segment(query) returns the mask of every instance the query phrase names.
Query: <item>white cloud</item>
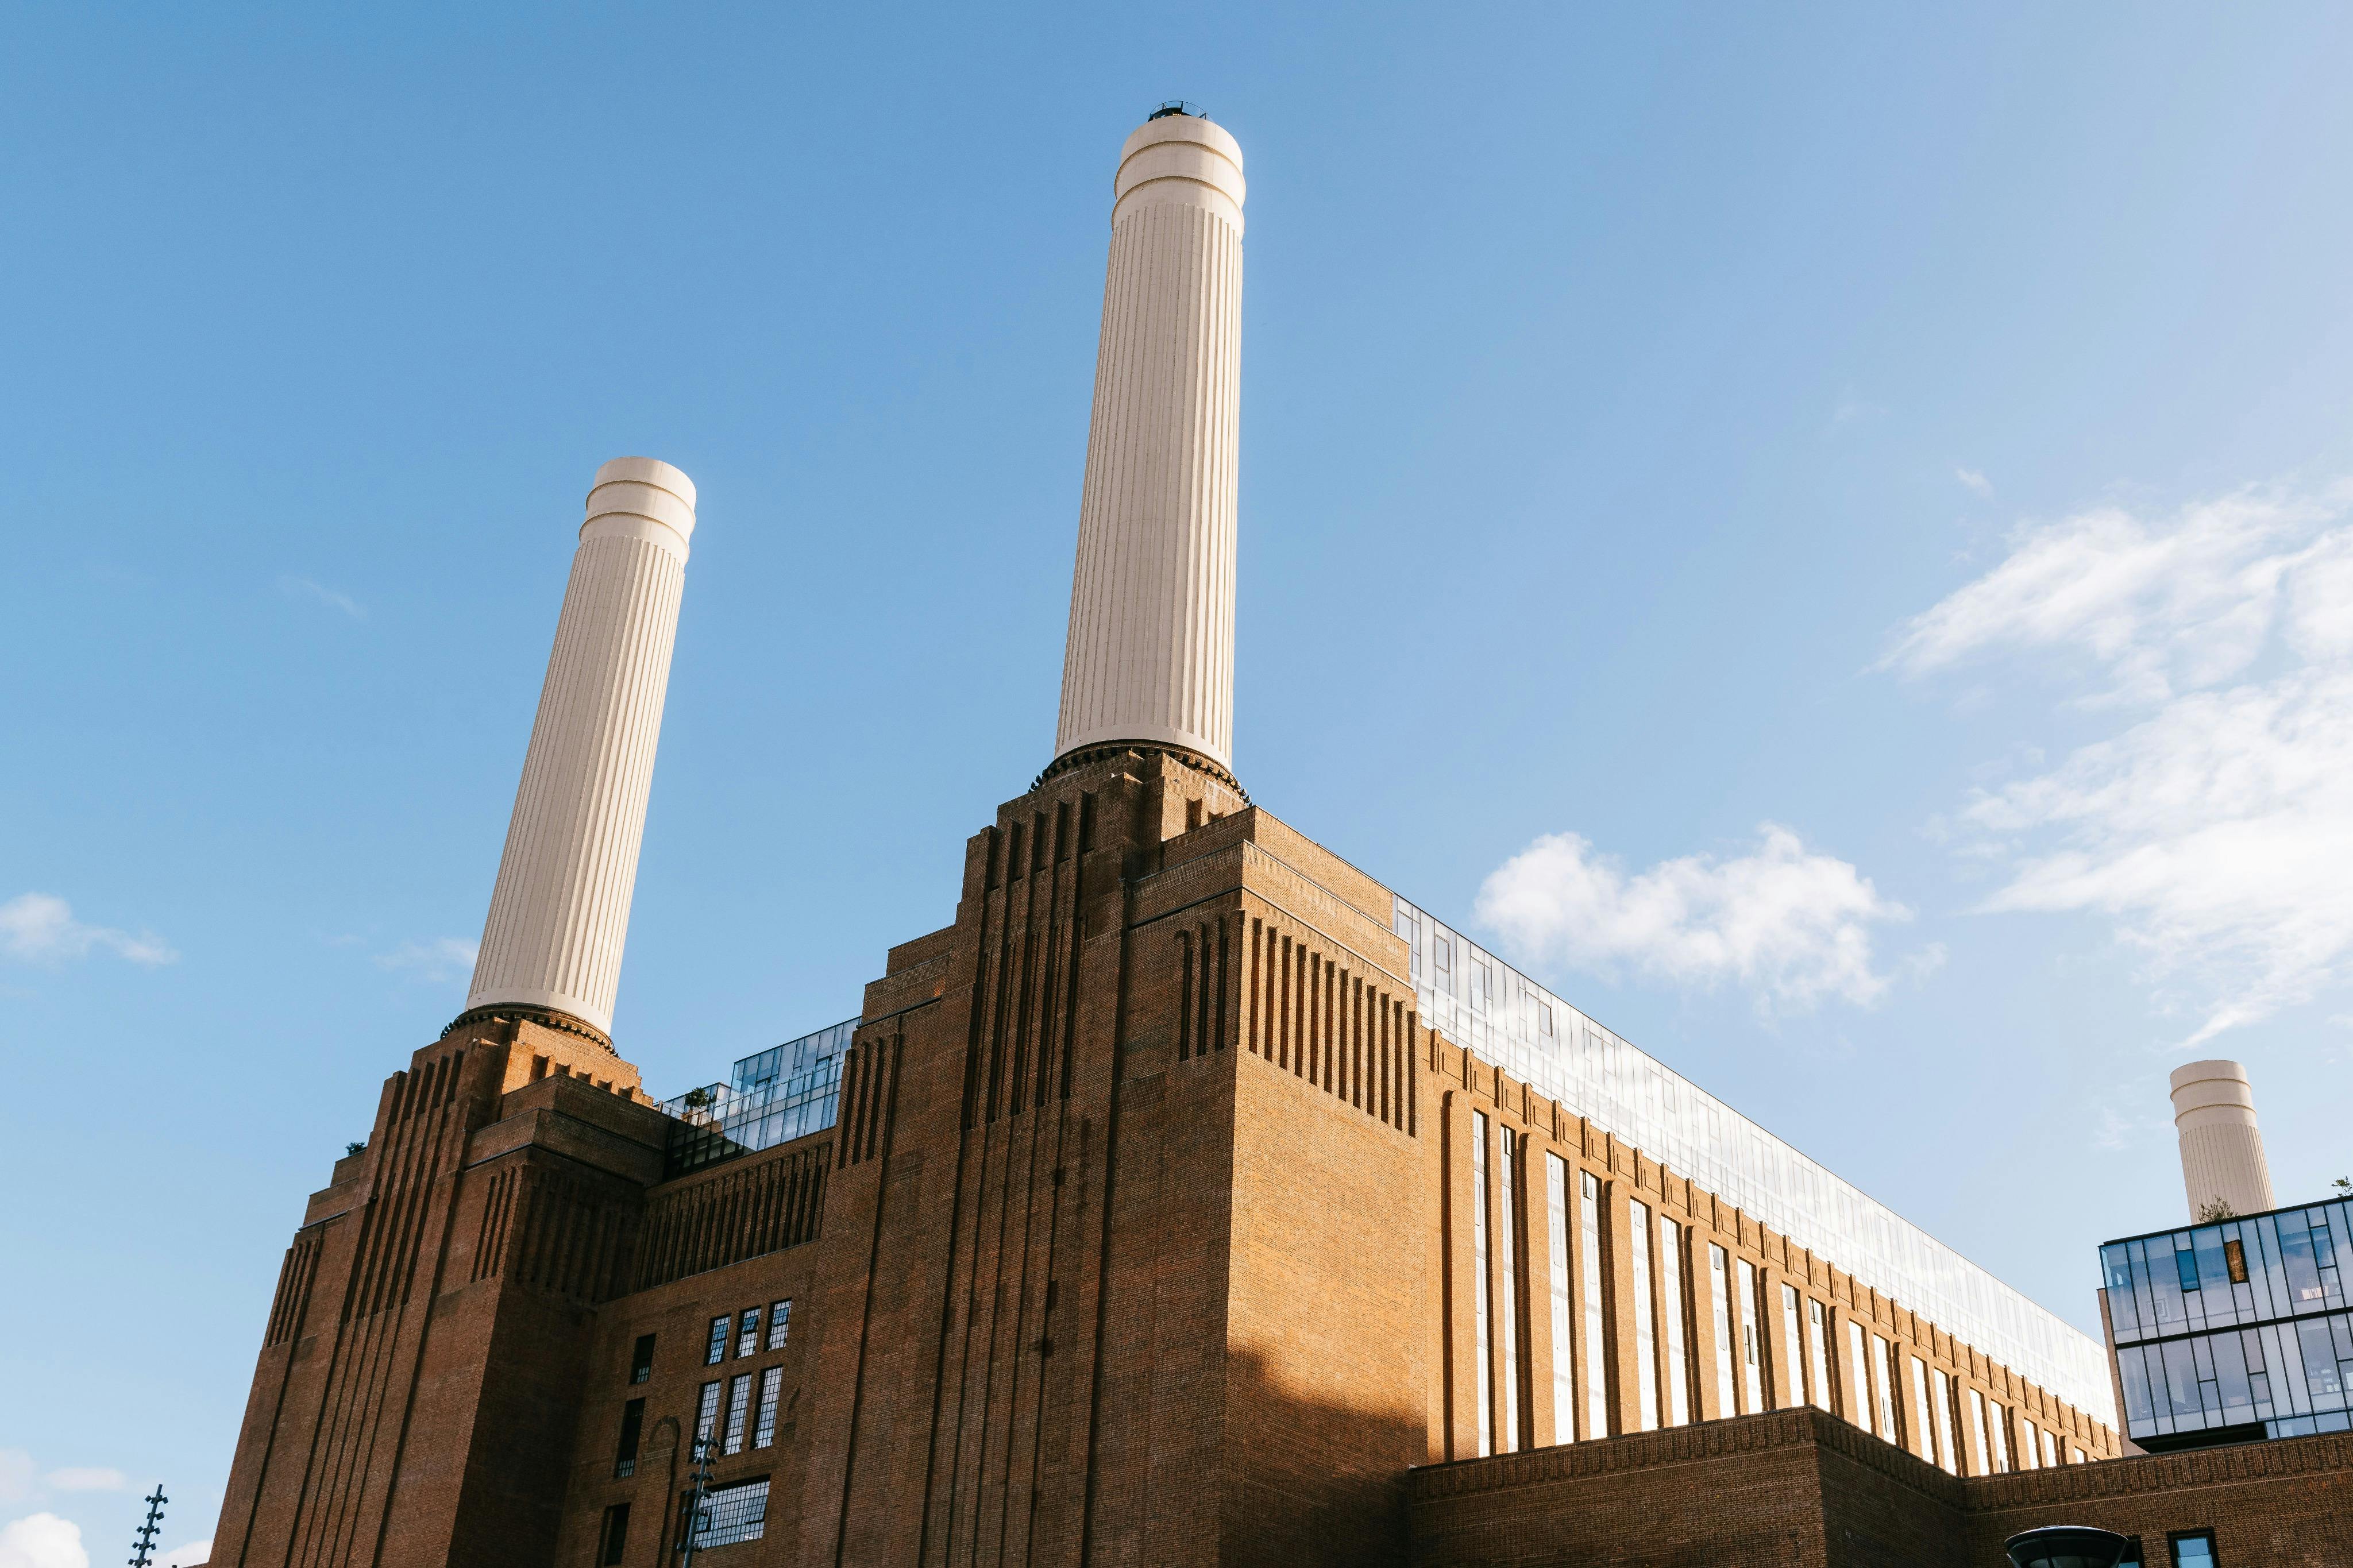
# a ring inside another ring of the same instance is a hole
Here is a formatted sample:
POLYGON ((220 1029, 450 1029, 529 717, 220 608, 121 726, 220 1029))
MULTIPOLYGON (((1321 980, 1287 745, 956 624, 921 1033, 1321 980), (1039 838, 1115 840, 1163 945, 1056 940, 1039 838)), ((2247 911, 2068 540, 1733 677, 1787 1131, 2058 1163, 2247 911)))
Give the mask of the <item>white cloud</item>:
POLYGON ((424 980, 438 983, 464 980, 470 976, 478 955, 478 942, 470 940, 443 937, 422 942, 407 941, 392 951, 376 956, 375 962, 385 970, 412 972, 424 980))
POLYGON ((2097 913, 2144 962, 2161 1005, 2193 1009, 2200 1020, 2187 1045, 2275 1013, 2353 975, 2353 486, 2313 495, 2252 489, 2151 521, 2114 506, 2012 532, 2009 557, 1911 623, 1883 664, 1919 676, 1980 656, 2058 653, 2073 665, 2076 695, 2118 710, 2117 729, 2049 765, 1977 795, 1960 816, 2008 878, 1982 910, 2097 913))
POLYGON ((209 1537, 173 1549, 160 1560, 160 1568, 193 1568, 208 1563, 212 1553, 213 1539, 209 1537))
POLYGON ((0 1504, 11 1504, 24 1500, 32 1496, 36 1489, 36 1468, 29 1453, 21 1449, 0 1449, 0 1504))
POLYGON ((41 1511, 0 1527, 0 1568, 90 1568, 79 1525, 52 1514, 41 1511))
POLYGON ((128 1483, 122 1472, 112 1468, 96 1467, 69 1467, 49 1471, 43 1478, 44 1486, 53 1490, 68 1492, 100 1491, 117 1491, 126 1489, 128 1483))
POLYGON ((1516 958, 1610 974, 1623 966, 1651 979, 1709 988, 1730 981, 1753 994, 1760 1008, 1807 1009, 1831 996, 1865 1006, 1884 994, 1892 980, 1873 967, 1873 926, 1910 919, 1910 910, 1884 898, 1847 861, 1808 851, 1795 832, 1768 822, 1754 852, 1726 859, 1697 855, 1667 860, 1631 877, 1575 833, 1543 837, 1488 877, 1477 899, 1476 915, 1516 958))
POLYGON ((1990 482, 1983 473, 1965 467, 1957 466, 1954 471, 1955 479, 1965 488, 1980 497, 1990 497, 1993 489, 1990 482))
POLYGON ((293 597, 309 600, 333 609, 354 620, 365 620, 367 613, 364 607, 348 595, 309 578, 292 574, 283 574, 277 580, 280 591, 293 597))
POLYGON ((178 953, 153 933, 133 934, 116 929, 90 925, 76 921, 67 901, 46 893, 26 892, 0 906, 0 953, 26 962, 53 963, 87 956, 95 948, 105 948, 132 962, 150 965, 175 963, 178 953))

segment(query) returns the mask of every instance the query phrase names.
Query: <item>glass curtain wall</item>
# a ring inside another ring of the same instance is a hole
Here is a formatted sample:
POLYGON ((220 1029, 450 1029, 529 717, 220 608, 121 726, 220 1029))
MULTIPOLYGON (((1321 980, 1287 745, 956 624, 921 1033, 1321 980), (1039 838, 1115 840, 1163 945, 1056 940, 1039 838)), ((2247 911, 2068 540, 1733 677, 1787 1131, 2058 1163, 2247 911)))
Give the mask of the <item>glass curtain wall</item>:
POLYGON ((1614 1134, 2095 1417, 2114 1422, 2112 1388, 2104 1347, 1404 899, 1395 900, 1395 930, 1409 942, 1411 976, 1423 1021, 1568 1109, 1614 1134))
POLYGON ((2353 1415, 2353 1300, 2348 1300, 2346 1274, 2353 1251, 2353 1204, 2336 1200, 2112 1242, 2102 1248, 2103 1271, 2125 1403, 2124 1429, 2134 1440, 2177 1438, 2258 1425, 2271 1437, 2349 1430, 2353 1415))

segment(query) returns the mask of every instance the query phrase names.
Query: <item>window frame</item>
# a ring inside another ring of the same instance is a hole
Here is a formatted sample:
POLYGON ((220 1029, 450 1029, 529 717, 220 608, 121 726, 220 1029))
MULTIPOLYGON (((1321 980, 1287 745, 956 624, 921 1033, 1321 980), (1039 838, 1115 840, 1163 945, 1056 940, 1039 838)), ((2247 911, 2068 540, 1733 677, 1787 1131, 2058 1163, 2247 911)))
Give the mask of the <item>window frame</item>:
POLYGON ((2167 1532, 2167 1542, 2168 1562, 2168 1568, 2220 1568, 2221 1561, 2215 1539, 2215 1531, 2211 1528, 2199 1528, 2189 1530, 2167 1532), (2205 1563, 2185 1563, 2179 1549, 2184 1542, 2202 1543, 2207 1551, 2205 1563))

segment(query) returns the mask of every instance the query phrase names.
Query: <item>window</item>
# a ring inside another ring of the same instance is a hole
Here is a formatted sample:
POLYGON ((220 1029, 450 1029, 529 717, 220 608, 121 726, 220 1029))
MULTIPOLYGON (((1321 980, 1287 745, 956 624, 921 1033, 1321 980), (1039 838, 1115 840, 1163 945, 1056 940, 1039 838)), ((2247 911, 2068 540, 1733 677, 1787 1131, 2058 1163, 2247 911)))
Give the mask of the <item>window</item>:
POLYGON ((607 1568, 623 1563, 627 1542, 629 1505, 625 1502, 613 1505, 605 1510, 596 1561, 607 1568))
POLYGON ((1934 1426, 1929 1408, 1928 1373, 1925 1361, 1917 1355, 1910 1358, 1913 1400, 1913 1434, 1918 1457, 1934 1463, 1937 1459, 1934 1439, 1934 1426))
POLYGON ((738 1358, 754 1354, 758 1348, 761 1309, 755 1306, 742 1311, 738 1331, 735 1353, 738 1358))
POLYGON ((1653 1321, 1650 1234, 1651 1210, 1643 1202, 1630 1199, 1632 1318, 1635 1342, 1638 1431, 1655 1430, 1659 1423, 1659 1371, 1653 1321))
POLYGON ((1490 1123, 1483 1112, 1472 1112, 1473 1146, 1472 1154, 1473 1194, 1472 1198, 1473 1308, 1475 1336, 1475 1400, 1478 1456, 1484 1457, 1493 1453, 1492 1336, 1488 1232, 1489 1181, 1487 1149, 1490 1123))
POLYGON ((2242 1239, 2231 1238, 2224 1241, 2223 1249, 2229 1279, 2235 1284, 2245 1284, 2250 1282, 2242 1239))
POLYGON ((1553 1415, 1556 1442, 1573 1442, 1577 1436, 1573 1374, 1567 1201, 1567 1166, 1559 1155, 1547 1152, 1546 1159, 1553 1384, 1553 1415))
POLYGON ((733 1321, 731 1314, 723 1313, 712 1319, 706 1354, 706 1365, 718 1363, 725 1358, 730 1326, 733 1321))
POLYGON ((1786 1408, 1804 1403, 1805 1394, 1803 1377, 1799 1293, 1794 1287, 1783 1283, 1781 1287, 1782 1305, 1782 1353, 1778 1370, 1786 1380, 1780 1391, 1779 1405, 1786 1408))
POLYGON ((2008 1411, 1997 1402, 1989 1406, 1989 1426, 1994 1470, 1998 1473, 2008 1473, 2012 1468, 2010 1456, 2007 1427, 2008 1411))
POLYGON ((1974 1418, 1972 1425, 1972 1451, 1975 1468, 1973 1473, 1982 1475, 1991 1473, 1988 1437, 1988 1409, 1982 1392, 1971 1387, 1969 1394, 1971 1414, 1974 1418))
POLYGON ((1519 1450, 1521 1396, 1517 1352, 1520 1323, 1516 1267, 1515 1218, 1520 1150, 1515 1131, 1504 1127, 1501 1137, 1497 1210, 1500 1264, 1503 1394, 1503 1451, 1519 1450))
POLYGON ((755 1449, 774 1446, 782 1374, 782 1366, 771 1366, 763 1373, 753 1443, 755 1449))
POLYGON ((702 1442, 710 1438, 716 1424, 722 1384, 717 1380, 701 1385, 695 1429, 695 1439, 702 1442))
POLYGON ((1762 1389, 1762 1348, 1758 1314, 1760 1282, 1749 1259, 1738 1259, 1739 1296, 1736 1304, 1739 1314, 1742 1346, 1745 1411, 1756 1414, 1766 1409, 1762 1389))
POLYGON ((723 1446, 723 1453, 731 1455, 740 1452, 744 1444, 752 1377, 748 1373, 735 1375, 731 1381, 729 1394, 727 1420, 723 1446))
POLYGON ((2037 1445, 2038 1432, 2032 1422, 2021 1414, 2020 1420, 2021 1439, 2020 1446, 2020 1459, 2023 1469, 2031 1470, 2039 1467, 2039 1453, 2037 1445))
POLYGON ((1731 1304, 1732 1298, 1728 1280, 1729 1258, 1723 1246, 1709 1244, 1711 1313, 1715 1356, 1717 1418, 1729 1417, 1738 1411, 1734 1382, 1736 1355, 1731 1304))
POLYGON ((1953 1436, 1953 1385, 1947 1373, 1941 1369, 1932 1369, 1934 1386, 1934 1407, 1939 1464, 1950 1473, 1958 1474, 1960 1470, 1953 1436))
POLYGON ((2218 1563, 2212 1532, 2206 1531, 2170 1534, 2168 1539, 2171 1551, 2173 1568, 2215 1568, 2218 1563))
POLYGON ((1850 1385, 1850 1405, 1854 1422, 1867 1431, 1872 1429, 1873 1412, 1872 1389, 1866 1356, 1864 1333, 1859 1323, 1850 1317, 1845 1323, 1847 1331, 1847 1376, 1850 1385))
POLYGON ((643 1422, 645 1402, 643 1398, 629 1400, 625 1405, 617 1447, 614 1472, 615 1478, 627 1478, 634 1475, 638 1459, 643 1422))
POLYGON ((1607 1377, 1604 1350, 1604 1310, 1601 1286, 1599 1183, 1592 1173, 1580 1171, 1580 1283, 1584 1298, 1585 1342, 1584 1368, 1588 1406, 1588 1436, 1599 1437, 1609 1436, 1607 1377))
POLYGON ((755 1540, 763 1537, 769 1481, 765 1478, 712 1489, 705 1493, 698 1516, 687 1521, 686 1512, 692 1503, 691 1492, 681 1495, 681 1518, 691 1527, 692 1545, 697 1550, 755 1540))
POLYGON ((1808 1320, 1808 1342, 1811 1375, 1813 1405, 1826 1411, 1832 1410, 1829 1373, 1827 1314, 1823 1303, 1808 1297, 1806 1302, 1808 1320))
POLYGON ((2046 1428, 2041 1434, 2042 1461, 2045 1468, 2057 1468, 2059 1463, 2055 1436, 2046 1428))
POLYGON ((1892 1345, 1886 1338, 1873 1334, 1873 1341, 1876 1374, 1875 1399, 1875 1418, 1878 1436, 1891 1444, 1898 1441, 1896 1415, 1896 1395, 1892 1345))
POLYGON ((790 1298, 775 1301, 770 1310, 765 1349, 772 1352, 785 1348, 787 1341, 793 1302, 790 1298))
POLYGON ((629 1383, 635 1384, 646 1383, 650 1376, 656 1336, 651 1333, 638 1337, 633 1351, 629 1383))
POLYGON ((1662 1325, 1666 1382, 1666 1419, 1670 1426, 1688 1425, 1691 1418, 1688 1380, 1688 1352, 1684 1328, 1685 1262, 1680 1225, 1662 1215, 1661 1218, 1662 1325))

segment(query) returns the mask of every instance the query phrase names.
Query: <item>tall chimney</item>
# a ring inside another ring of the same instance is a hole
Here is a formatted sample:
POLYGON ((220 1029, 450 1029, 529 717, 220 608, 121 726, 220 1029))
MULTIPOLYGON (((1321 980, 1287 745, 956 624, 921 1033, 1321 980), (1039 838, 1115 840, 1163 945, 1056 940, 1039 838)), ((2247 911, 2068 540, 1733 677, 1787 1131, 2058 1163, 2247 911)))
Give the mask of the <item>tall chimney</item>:
POLYGON ((1241 152, 1232 135, 1202 117, 1164 109, 1126 139, 1114 179, 1114 205, 1057 741, 1057 757, 1114 742, 1138 742, 1192 752, 1230 773, 1243 177, 1241 152))
POLYGON ((620 458, 602 465, 590 493, 467 1004, 467 1013, 501 1008, 561 1015, 608 1039, 691 533, 695 524, 695 487, 679 468, 649 458, 620 458))
POLYGON ((2236 1061, 2214 1059, 2188 1063, 2169 1075, 2188 1203, 2192 1221, 2211 1217, 2218 1203, 2237 1215, 2256 1214, 2277 1207, 2253 1103, 2251 1087, 2244 1067, 2236 1061))

